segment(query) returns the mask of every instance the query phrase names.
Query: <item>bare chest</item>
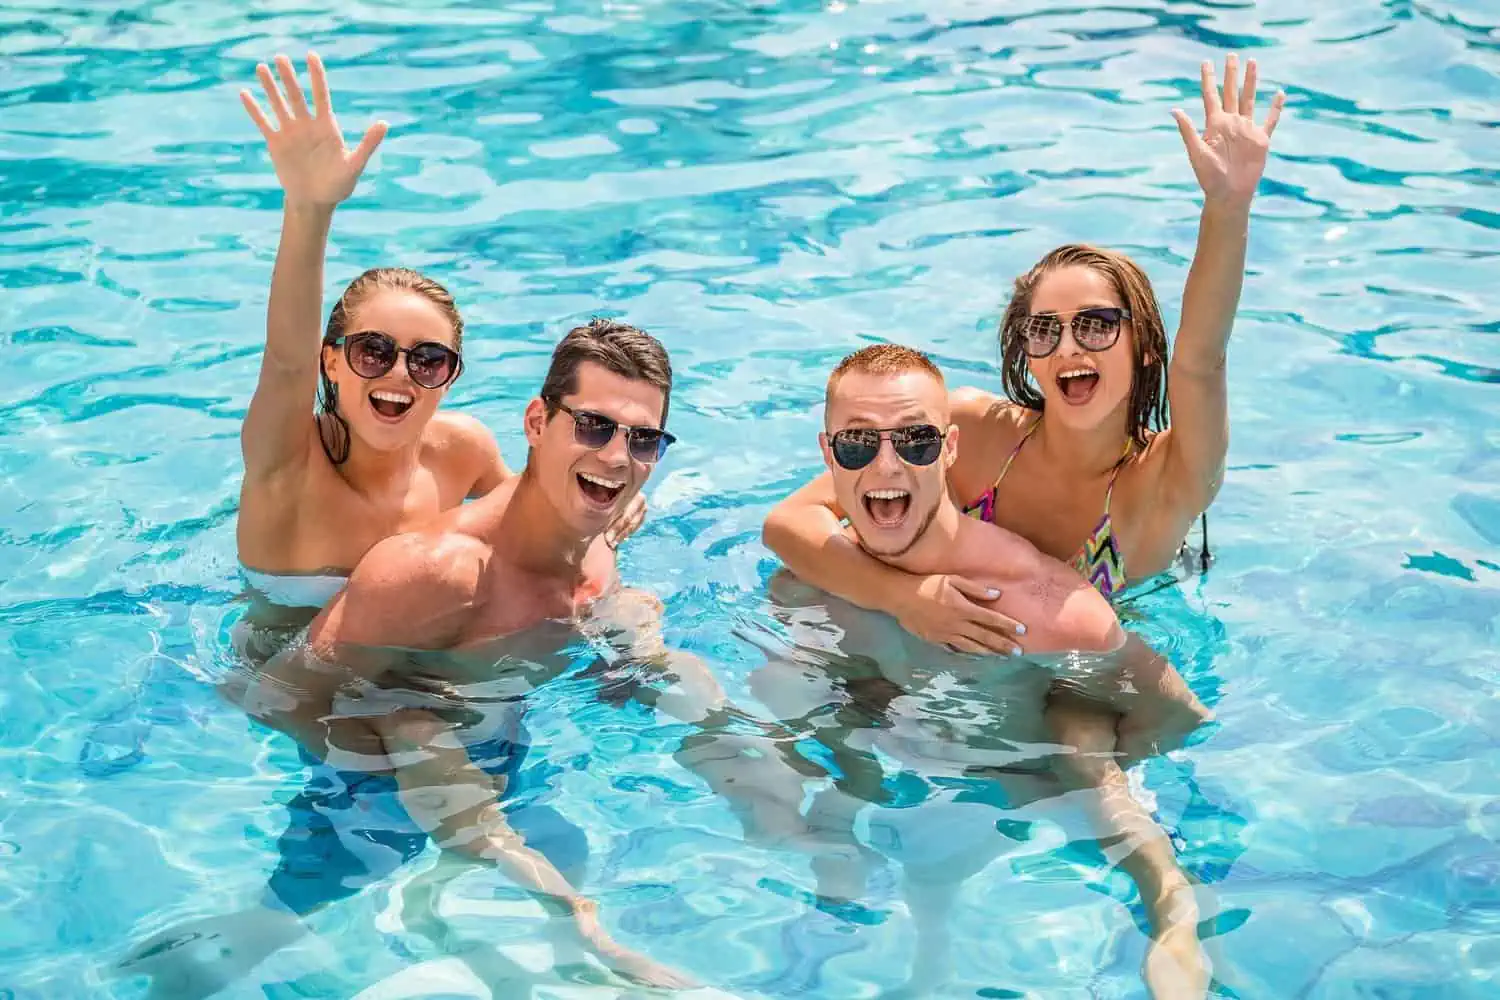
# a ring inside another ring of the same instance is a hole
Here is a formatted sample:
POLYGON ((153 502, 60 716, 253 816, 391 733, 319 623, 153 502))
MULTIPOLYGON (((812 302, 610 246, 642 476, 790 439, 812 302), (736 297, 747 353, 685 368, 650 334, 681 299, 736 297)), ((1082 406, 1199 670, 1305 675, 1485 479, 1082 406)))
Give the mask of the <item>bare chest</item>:
POLYGON ((480 650, 498 643, 509 654, 534 658, 548 657, 575 643, 593 628, 595 602, 613 587, 614 574, 613 559, 588 556, 580 577, 568 580, 541 577, 506 566, 493 566, 484 579, 480 591, 456 638, 456 646, 480 650))
POLYGON ((1108 511, 1109 530, 1124 565, 1127 581, 1139 581, 1167 569, 1175 561, 1191 523, 1176 521, 1151 499, 1159 494, 1152 477, 1160 474, 1148 456, 1133 460, 1119 471, 1111 494, 1108 474, 1083 482, 1067 480, 1041 467, 1040 461, 1021 469, 1019 460, 999 486, 995 499, 995 523, 1028 539, 1043 552, 1071 566, 1087 544, 1094 545, 1105 527, 1104 516, 1108 511))
POLYGON ((1099 524, 1105 512, 1108 476, 1083 482, 1063 480, 1036 462, 1023 464, 1019 457, 997 488, 994 498, 994 523, 1025 538, 1043 552, 1063 562, 1070 562, 1099 524))
POLYGON ((423 467, 398 488, 377 496, 358 493, 330 469, 311 474, 297 491, 265 487, 249 492, 242 498, 239 545, 242 562, 267 571, 303 572, 326 568, 347 571, 356 565, 369 549, 386 538, 424 526, 451 504, 435 475, 423 467))

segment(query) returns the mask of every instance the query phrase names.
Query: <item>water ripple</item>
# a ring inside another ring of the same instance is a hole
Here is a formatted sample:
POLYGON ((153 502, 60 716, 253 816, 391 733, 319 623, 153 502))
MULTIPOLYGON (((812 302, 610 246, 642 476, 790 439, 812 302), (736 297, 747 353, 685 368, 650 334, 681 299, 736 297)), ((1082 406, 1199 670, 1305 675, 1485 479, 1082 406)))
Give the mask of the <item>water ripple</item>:
MULTIPOLYGON (((0 854, 0 982, 59 995, 135 995, 88 979, 96 952, 207 897, 252 899, 271 861, 296 758, 216 700, 205 681, 239 590, 232 537, 240 468, 236 437, 257 369, 280 202, 268 162, 233 94, 278 46, 316 46, 328 62, 346 129, 384 116, 392 134, 334 228, 329 290, 374 263, 410 263, 450 283, 469 321, 469 366, 451 402, 493 426, 512 465, 525 458, 518 418, 562 329, 593 314, 620 315, 661 333, 679 374, 673 427, 684 439, 651 481, 652 519, 624 553, 626 575, 663 594, 674 634, 741 686, 761 661, 746 635, 766 627, 759 523, 774 502, 820 468, 816 417, 826 372, 847 350, 888 337, 926 348, 957 383, 997 388, 995 326, 1013 277, 1054 244, 1084 239, 1127 249, 1148 268, 1175 328, 1199 204, 1168 108, 1194 109, 1197 61, 1237 47, 1290 99, 1261 190, 1229 370, 1234 433, 1228 478, 1209 518, 1215 569, 1126 613, 1219 714, 1213 731, 1145 776, 1189 867, 1219 894, 1218 938, 1233 960, 1225 985, 1247 996, 1352 995, 1361 989, 1474 991, 1494 928, 1497 746, 1492 651, 1500 641, 1500 344, 1492 294, 1500 217, 1500 18, 1487 0, 1405 0, 1359 5, 1134 0, 1104 8, 1037 0, 584 3, 272 5, 24 0, 0 11, 0 340, 10 361, 0 397, 0 644, 16 667, 0 694, 0 854)), ((628 721, 599 722, 566 697, 557 734, 589 721, 624 758, 570 771, 567 790, 609 860, 596 877, 627 933, 768 995, 872 992, 897 986, 911 957, 906 917, 856 929, 804 904, 808 877, 790 857, 744 853, 733 820, 656 753, 671 734, 635 741, 628 721)), ((985 871, 970 921, 955 922, 959 988, 976 995, 1138 992, 1139 935, 1099 859, 1059 850, 985 871)), ((350 996, 414 954, 367 894, 328 923, 344 964, 267 972, 316 992, 350 996)))

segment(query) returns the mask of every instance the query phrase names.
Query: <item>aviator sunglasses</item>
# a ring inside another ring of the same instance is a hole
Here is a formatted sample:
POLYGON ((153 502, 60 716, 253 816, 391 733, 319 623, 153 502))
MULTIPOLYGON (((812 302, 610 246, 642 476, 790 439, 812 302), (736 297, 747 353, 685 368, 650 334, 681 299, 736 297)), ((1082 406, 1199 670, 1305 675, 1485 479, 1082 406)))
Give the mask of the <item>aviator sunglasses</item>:
POLYGON ((941 430, 929 423, 888 429, 848 428, 832 434, 829 439, 834 458, 842 468, 853 471, 864 468, 876 458, 882 440, 888 437, 898 457, 905 463, 915 466, 926 466, 935 462, 941 453, 944 438, 941 430))
MULTIPOLYGON (((1117 342, 1123 320, 1132 318, 1129 310, 1116 307, 1097 307, 1080 310, 1074 314, 1070 322, 1073 338, 1085 351, 1096 352, 1107 350, 1117 342)), ((1065 321, 1059 315, 1052 313, 1031 314, 1019 319, 1015 325, 1025 353, 1032 358, 1044 358, 1053 353, 1060 344, 1065 321)))
POLYGON ((587 448, 597 450, 604 448, 621 429, 625 432, 628 452, 632 459, 643 464, 653 464, 663 456, 668 446, 677 440, 672 434, 656 427, 623 425, 611 417, 591 411, 573 409, 557 399, 543 399, 552 406, 570 415, 573 421, 575 442, 587 448))
POLYGON ((405 354, 408 374, 415 384, 425 389, 437 389, 446 385, 456 377, 462 367, 459 353, 440 343, 430 341, 419 343, 409 348, 401 348, 393 337, 383 332, 368 331, 338 338, 330 343, 337 348, 342 345, 347 363, 356 374, 365 379, 379 378, 393 369, 401 354, 405 354))

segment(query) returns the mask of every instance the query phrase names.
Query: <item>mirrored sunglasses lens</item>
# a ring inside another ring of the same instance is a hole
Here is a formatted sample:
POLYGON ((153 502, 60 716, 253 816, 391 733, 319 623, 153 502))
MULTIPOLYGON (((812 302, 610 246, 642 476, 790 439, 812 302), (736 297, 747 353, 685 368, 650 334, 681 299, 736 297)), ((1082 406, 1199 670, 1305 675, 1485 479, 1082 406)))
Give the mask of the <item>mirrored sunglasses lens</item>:
POLYGON ((665 437, 661 432, 647 429, 636 429, 631 432, 628 443, 631 456, 634 460, 643 463, 655 463, 660 457, 664 450, 665 437))
POLYGON ((575 413, 574 418, 576 439, 580 444, 592 449, 602 449, 614 436, 617 426, 616 422, 609 418, 598 415, 585 413, 575 413))
POLYGON ((439 345, 420 345, 408 354, 410 373, 414 381, 426 388, 437 388, 448 381, 454 366, 454 354, 439 345))
POLYGON ((362 336, 349 341, 347 355, 351 367, 362 377, 373 378, 384 374, 394 366, 396 355, 395 344, 387 338, 376 336, 362 336))
POLYGON ((933 428, 921 428, 905 434, 896 446, 897 453, 902 459, 912 465, 923 466, 932 464, 940 455, 942 444, 942 435, 933 428))
POLYGON ((1024 321, 1021 331, 1023 346, 1027 353, 1035 357, 1043 357, 1052 352, 1059 344, 1061 332, 1061 322, 1054 316, 1032 316, 1024 321))
POLYGON ((1093 348, 1107 347, 1119 329, 1120 314, 1112 310, 1080 313, 1074 320, 1073 334, 1084 346, 1093 348))
POLYGON ((851 437, 844 433, 835 434, 832 443, 835 460, 845 469, 855 470, 868 466, 878 453, 878 440, 872 444, 865 436, 851 437))

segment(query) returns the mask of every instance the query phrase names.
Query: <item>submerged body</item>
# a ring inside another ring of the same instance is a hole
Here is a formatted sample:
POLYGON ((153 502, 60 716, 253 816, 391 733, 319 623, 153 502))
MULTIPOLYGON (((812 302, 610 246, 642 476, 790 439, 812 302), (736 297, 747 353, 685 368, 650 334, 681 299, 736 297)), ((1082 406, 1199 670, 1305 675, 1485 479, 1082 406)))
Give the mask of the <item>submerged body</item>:
POLYGON ((915 991, 947 975, 948 917, 963 881, 1015 846, 1013 812, 1025 806, 1028 819, 1049 813, 1067 828, 1087 824, 1137 882, 1154 934, 1146 979, 1156 997, 1201 996, 1206 979, 1192 908, 1182 904, 1188 886, 1166 837, 1129 794, 1122 768, 1138 755, 1159 750, 1194 729, 1208 714, 1168 663, 1123 630, 1107 599, 1066 565, 1001 527, 962 515, 945 482, 961 442, 942 373, 925 355, 897 344, 866 347, 844 359, 829 377, 822 447, 833 495, 848 519, 824 544, 825 551, 859 549, 864 557, 911 575, 982 576, 993 584, 981 598, 986 612, 1024 621, 1026 656, 969 655, 968 649, 932 645, 891 618, 783 577, 772 590, 789 629, 790 651, 775 650, 753 683, 758 697, 782 717, 799 719, 815 736, 803 753, 834 779, 809 808, 809 823, 855 851, 835 852, 819 864, 820 893, 845 899, 859 897, 873 847, 902 863, 918 935, 918 958, 908 986, 915 991), (1067 808, 1057 808, 1072 789, 1084 794, 1067 808), (863 843, 854 836, 861 821, 867 829, 863 843))

